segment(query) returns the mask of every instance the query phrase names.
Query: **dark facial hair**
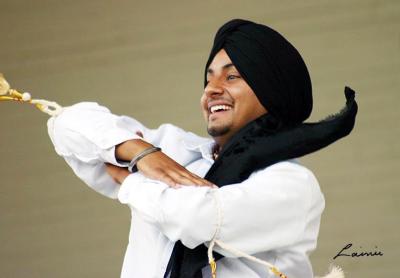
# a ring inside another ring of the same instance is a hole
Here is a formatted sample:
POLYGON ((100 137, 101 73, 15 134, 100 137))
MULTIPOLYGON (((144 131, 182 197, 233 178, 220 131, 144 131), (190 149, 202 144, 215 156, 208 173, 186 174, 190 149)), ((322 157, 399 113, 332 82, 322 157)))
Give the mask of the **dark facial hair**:
POLYGON ((225 126, 221 128, 207 128, 207 131, 210 136, 215 137, 221 136, 226 134, 230 131, 230 127, 229 126, 225 126))

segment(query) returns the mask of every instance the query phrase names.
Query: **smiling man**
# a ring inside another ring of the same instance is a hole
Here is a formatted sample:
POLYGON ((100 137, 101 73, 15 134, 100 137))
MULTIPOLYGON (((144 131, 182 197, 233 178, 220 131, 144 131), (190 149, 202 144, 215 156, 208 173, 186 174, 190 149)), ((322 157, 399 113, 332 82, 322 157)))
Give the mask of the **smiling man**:
MULTIPOLYGON (((316 246, 321 214, 324 207, 324 199, 314 174, 293 159, 318 150, 347 135, 353 128, 357 107, 352 90, 346 87, 347 106, 338 114, 318 123, 304 123, 312 111, 311 81, 306 67, 298 51, 281 35, 267 26, 237 19, 227 22, 217 32, 211 52, 205 68, 204 93, 201 99, 201 107, 211 138, 203 138, 167 123, 152 131, 132 118, 115 116, 107 109, 94 103, 81 103, 65 108, 61 115, 48 121, 49 133, 58 154, 64 157, 77 175, 95 190, 128 205, 132 211, 132 225, 121 277, 210 277, 212 271, 208 263, 206 246, 214 239, 273 264, 289 277, 314 277, 308 255, 316 246)), ((216 245, 217 277, 271 277, 267 268, 216 245)))
POLYGON ((233 64, 225 50, 221 49, 215 56, 212 63, 207 70, 207 85, 204 93, 201 99, 201 104, 204 117, 208 125, 207 130, 209 135, 213 137, 218 146, 222 146, 240 129, 248 123, 254 120, 260 116, 266 113, 266 109, 260 103, 253 91, 242 77, 233 64))

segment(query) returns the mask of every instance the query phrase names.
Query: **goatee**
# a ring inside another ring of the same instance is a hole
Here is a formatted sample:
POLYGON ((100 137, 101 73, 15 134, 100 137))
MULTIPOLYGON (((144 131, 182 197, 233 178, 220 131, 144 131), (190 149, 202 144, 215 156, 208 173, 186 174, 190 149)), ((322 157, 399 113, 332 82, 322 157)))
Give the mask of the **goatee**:
POLYGON ((222 126, 224 127, 208 127, 207 130, 208 134, 213 137, 216 137, 221 136, 227 134, 230 130, 231 129, 227 126, 222 126))

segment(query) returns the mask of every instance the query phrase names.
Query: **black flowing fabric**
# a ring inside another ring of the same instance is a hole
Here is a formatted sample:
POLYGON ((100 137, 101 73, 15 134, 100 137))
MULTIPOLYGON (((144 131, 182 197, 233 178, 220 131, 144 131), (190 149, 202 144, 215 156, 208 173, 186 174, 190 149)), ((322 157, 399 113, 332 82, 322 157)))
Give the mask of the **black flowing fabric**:
MULTIPOLYGON (((327 146, 350 133, 354 126, 358 107, 354 98, 356 93, 348 87, 345 87, 346 106, 338 113, 316 123, 302 123, 312 111, 312 100, 311 83, 307 69, 300 55, 294 47, 284 38, 280 34, 266 26, 243 20, 232 20, 221 27, 217 33, 210 56, 206 66, 206 72, 215 55, 222 49, 225 50, 235 66, 252 89, 268 112, 245 126, 234 135, 229 140, 223 147, 217 159, 204 178, 220 187, 230 184, 239 183, 247 179, 254 171, 265 168, 280 161, 300 157, 316 151, 327 146)), ((186 248, 179 240, 175 245, 167 269, 166 275, 170 272, 172 278, 202 278, 201 269, 208 264, 207 249, 203 244, 193 249, 186 248)), ((217 253, 213 253, 217 261, 224 256, 217 253)))

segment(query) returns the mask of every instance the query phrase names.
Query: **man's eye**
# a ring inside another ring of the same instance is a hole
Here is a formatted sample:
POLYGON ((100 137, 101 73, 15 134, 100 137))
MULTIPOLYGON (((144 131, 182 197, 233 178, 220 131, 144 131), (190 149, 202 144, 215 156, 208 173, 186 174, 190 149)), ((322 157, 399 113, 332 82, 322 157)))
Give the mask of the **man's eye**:
POLYGON ((231 80, 235 79, 240 78, 240 76, 234 75, 228 75, 227 78, 227 80, 231 80))

